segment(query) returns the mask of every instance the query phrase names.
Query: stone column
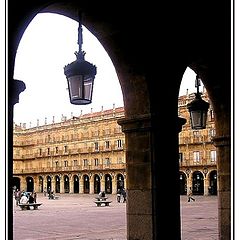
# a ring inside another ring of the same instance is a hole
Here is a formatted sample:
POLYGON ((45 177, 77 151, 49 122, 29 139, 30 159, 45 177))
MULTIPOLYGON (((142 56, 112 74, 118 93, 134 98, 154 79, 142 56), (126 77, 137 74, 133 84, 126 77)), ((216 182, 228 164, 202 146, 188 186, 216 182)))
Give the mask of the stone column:
MULTIPOLYGON (((15 56, 14 58, 10 53, 8 61, 8 80, 7 78, 8 84, 8 89, 6 94, 8 98, 8 106, 7 113, 6 113, 8 117, 8 143, 7 141, 8 147, 8 170, 9 168, 8 175, 8 182, 11 183, 13 178, 13 130, 12 132, 13 126, 13 119, 14 105, 19 102, 19 97, 20 93, 24 91, 26 87, 25 83, 22 81, 13 79, 14 61, 15 56)), ((8 232, 8 237, 9 239, 13 239, 13 227, 12 229, 13 216, 12 211, 13 213, 13 208, 12 201, 8 201, 8 227, 9 225, 8 232)), ((8 191, 7 193, 8 195, 8 199, 12 199, 12 191, 8 191)), ((23 189, 22 185, 21 188, 23 189)))
POLYGON ((151 148, 150 117, 144 115, 129 119, 122 119, 117 122, 122 126, 122 130, 126 136, 126 170, 128 178, 127 179, 127 216, 127 239, 146 239, 150 240, 153 239, 153 221, 152 196, 152 188, 151 173, 152 169, 151 158, 151 148), (141 199, 141 203, 139 203, 139 199, 141 199))
POLYGON ((230 136, 218 136, 213 139, 214 144, 217 149, 217 156, 218 162, 217 166, 218 186, 218 216, 219 236, 219 240, 231 240, 231 157, 230 150, 231 152, 230 143, 230 136))
POLYGON ((60 193, 65 193, 64 188, 64 175, 62 175, 60 179, 60 193))
POLYGON ((209 176, 207 172, 206 177, 204 174, 204 195, 207 196, 209 195, 209 176))
POLYGON ((84 178, 82 175, 79 179, 80 189, 79 188, 79 193, 83 194, 84 192, 84 178))
POLYGON ((90 184, 90 188, 89 192, 90 194, 94 194, 94 177, 92 176, 90 177, 89 178, 90 184))
POLYGON ((112 194, 116 194, 117 192, 117 176, 116 175, 112 177, 112 194))
POLYGON ((103 175, 100 180, 100 191, 105 191, 105 176, 103 175))

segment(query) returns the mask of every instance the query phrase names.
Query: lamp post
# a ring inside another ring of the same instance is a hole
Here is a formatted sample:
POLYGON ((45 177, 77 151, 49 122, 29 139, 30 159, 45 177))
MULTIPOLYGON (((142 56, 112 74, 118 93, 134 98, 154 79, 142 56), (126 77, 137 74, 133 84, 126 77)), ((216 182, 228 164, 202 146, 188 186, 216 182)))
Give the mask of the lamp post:
POLYGON ((197 87, 197 93, 195 93, 195 99, 187 105, 187 107, 189 111, 190 114, 191 128, 196 130, 200 129, 204 129, 206 128, 207 112, 209 107, 209 103, 204 101, 201 97, 201 93, 199 92, 200 80, 199 76, 197 74, 196 77, 195 87, 197 87))
POLYGON ((83 105, 90 104, 92 101, 92 97, 94 81, 96 73, 96 66, 88 62, 84 59, 86 53, 82 50, 82 42, 83 44, 82 35, 81 14, 79 11, 79 18, 78 39, 79 51, 75 53, 77 59, 73 62, 69 64, 64 67, 64 73, 66 76, 68 84, 69 95, 71 103, 77 105, 83 105))

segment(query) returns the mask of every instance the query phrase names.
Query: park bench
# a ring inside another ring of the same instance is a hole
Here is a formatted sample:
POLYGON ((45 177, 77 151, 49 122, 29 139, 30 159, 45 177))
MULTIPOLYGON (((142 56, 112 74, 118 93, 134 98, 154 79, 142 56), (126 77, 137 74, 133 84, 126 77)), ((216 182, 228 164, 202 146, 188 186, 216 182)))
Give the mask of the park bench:
POLYGON ((57 200, 61 197, 56 195, 51 195, 49 199, 57 200))
POLYGON ((106 201, 108 197, 98 197, 100 196, 96 197, 96 201, 106 201))
POLYGON ((18 204, 19 207, 23 210, 30 210, 31 208, 32 206, 33 208, 33 210, 37 210, 40 205, 41 207, 42 203, 27 203, 25 204, 18 204))
POLYGON ((109 204, 113 201, 105 200, 96 200, 95 202, 98 207, 103 206, 101 205, 105 206, 109 206, 109 204))

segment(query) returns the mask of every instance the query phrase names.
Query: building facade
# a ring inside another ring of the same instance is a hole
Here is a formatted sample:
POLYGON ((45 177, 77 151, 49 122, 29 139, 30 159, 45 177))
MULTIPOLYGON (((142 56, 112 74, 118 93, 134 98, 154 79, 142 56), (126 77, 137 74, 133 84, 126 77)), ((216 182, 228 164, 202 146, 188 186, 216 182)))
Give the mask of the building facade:
MULTIPOLYGON (((68 119, 63 117, 61 122, 55 123, 54 118, 51 124, 46 123, 42 126, 31 127, 27 129, 25 125, 14 125, 13 172, 13 187, 23 190, 40 192, 53 191, 57 193, 94 194, 104 191, 108 194, 116 194, 118 188, 127 188, 126 183, 126 158, 125 137, 117 120, 124 118, 124 107, 117 108, 113 107, 112 109, 82 115, 68 119)), ((214 115, 210 105, 206 130, 191 130, 189 119, 189 114, 186 105, 194 99, 194 94, 187 94, 179 97, 179 116, 185 118, 187 121, 179 135, 180 194, 183 195, 187 193, 187 188, 191 186, 195 195, 202 195, 217 194, 217 161, 216 150, 211 138, 215 136, 214 119, 214 115)), ((208 100, 207 93, 204 91, 203 100, 208 100)))

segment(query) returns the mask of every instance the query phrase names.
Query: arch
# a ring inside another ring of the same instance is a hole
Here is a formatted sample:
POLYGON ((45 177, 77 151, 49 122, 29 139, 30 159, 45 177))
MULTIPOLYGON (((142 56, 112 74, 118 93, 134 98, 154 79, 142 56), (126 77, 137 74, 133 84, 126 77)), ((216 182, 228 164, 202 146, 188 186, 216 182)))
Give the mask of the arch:
POLYGON ((21 190, 21 181, 19 177, 13 177, 13 189, 17 189, 21 190))
MULTIPOLYGON (((162 5, 162 9, 172 8, 172 14, 177 20, 167 24, 165 17, 159 13, 159 8, 152 4, 138 4, 138 11, 131 7, 121 3, 117 9, 111 5, 113 11, 109 11, 109 3, 102 2, 95 4, 71 1, 65 2, 57 2, 42 11, 57 12, 77 20, 76 9, 81 8, 85 15, 84 23, 99 39, 111 58, 117 71, 123 92, 125 109, 125 119, 120 123, 126 135, 126 150, 128 182, 128 203, 134 200, 132 196, 150 200, 141 209, 132 204, 131 209, 127 203, 128 225, 128 238, 160 239, 168 234, 169 239, 181 239, 180 228, 179 186, 175 183, 179 181, 178 154, 178 139, 179 125, 177 115, 177 104, 178 92, 183 71, 189 64, 193 62, 190 67, 199 71, 213 105, 216 118, 216 136, 213 140, 217 148, 218 164, 219 200, 219 235, 221 239, 230 240, 231 230, 231 171, 230 141, 231 131, 231 40, 227 36, 231 22, 227 11, 231 10, 231 2, 218 3, 218 11, 215 11, 216 6, 208 1, 195 4, 191 4, 191 8, 182 2, 172 7, 172 3, 165 1, 162 5), (168 211, 164 211, 166 207, 166 202, 158 192, 162 192, 172 199, 176 199, 175 205, 169 205, 168 211), (161 36, 149 39, 149 33, 153 33, 161 27, 161 36), (172 161, 161 161, 163 158, 162 149, 168 149, 168 158, 172 161), (152 11, 150 15, 141 22, 143 14, 148 10, 152 11), (164 177, 169 180, 168 186, 160 180, 164 177), (149 60, 158 55, 161 61, 151 61, 149 60), (164 176, 157 174, 163 169, 167 169, 164 176), (196 18, 197 14, 201 15, 204 11, 204 18, 196 18), (162 127, 168 130, 167 134, 163 134, 162 127), (142 221, 136 225, 137 218, 141 217, 142 221), (194 28, 188 27, 190 19, 194 28), (163 91, 168 93, 167 102, 164 94, 163 91), (141 181, 143 176, 146 181, 141 181), (143 47, 147 45, 147 51, 143 47), (158 87, 161 81, 161 89, 158 87), (170 225, 172 231, 168 231, 170 225), (159 140, 164 137, 164 141, 159 140), (142 209, 146 210, 143 214, 142 209)), ((18 43, 24 30, 38 9, 43 9, 48 3, 47 1, 27 3, 22 2, 9 4, 11 24, 9 24, 9 49, 11 49, 8 59, 9 85, 12 89, 20 83, 13 81, 14 60, 18 43)), ((10 95, 11 105, 9 109, 10 129, 12 129, 12 107, 18 100, 19 93, 10 95)), ((11 163, 11 151, 8 158, 11 163)), ((12 144, 10 140, 10 149, 12 144)))
POLYGON ((38 191, 42 193, 43 191, 43 178, 44 177, 40 176, 38 178, 39 187, 38 185, 38 191))
POLYGON ((194 171, 193 174, 193 180, 192 184, 193 194, 196 195, 203 195, 204 193, 204 179, 203 175, 201 171, 194 171))
POLYGON ((26 190, 28 192, 33 192, 34 190, 34 181, 33 177, 29 176, 27 177, 26 178, 26 187, 27 185, 26 190))
POLYGON ((97 194, 99 193, 101 188, 100 177, 98 174, 95 174, 94 177, 94 193, 97 194))
POLYGON ((117 189, 121 189, 120 190, 124 188, 125 188, 124 183, 124 178, 123 174, 119 173, 118 173, 116 177, 117 177, 117 189))
POLYGON ((64 175, 63 179, 64 183, 64 193, 69 193, 70 191, 70 187, 69 176, 68 175, 64 175))
POLYGON ((84 174, 83 177, 83 182, 84 180, 83 185, 83 193, 87 193, 86 194, 90 193, 90 179, 88 175, 86 174, 84 174))
POLYGON ((46 179, 47 183, 47 191, 49 195, 52 190, 52 178, 49 174, 46 179))
POLYGON ((56 193, 60 193, 60 183, 61 185, 60 177, 61 176, 57 175, 55 177, 55 191, 56 193))
POLYGON ((112 192, 112 176, 109 174, 105 174, 104 178, 105 176, 105 193, 107 194, 111 194, 112 192))
POLYGON ((75 175, 73 176, 74 186, 73 185, 74 189, 73 192, 75 193, 79 193, 79 179, 78 175, 75 175))
POLYGON ((186 195, 187 193, 187 181, 186 174, 184 172, 180 171, 179 173, 180 185, 180 195, 186 195))
POLYGON ((209 194, 212 195, 217 195, 217 190, 218 192, 217 188, 218 190, 217 183, 217 172, 218 171, 214 170, 210 172, 209 175, 210 184, 209 187, 209 194))

